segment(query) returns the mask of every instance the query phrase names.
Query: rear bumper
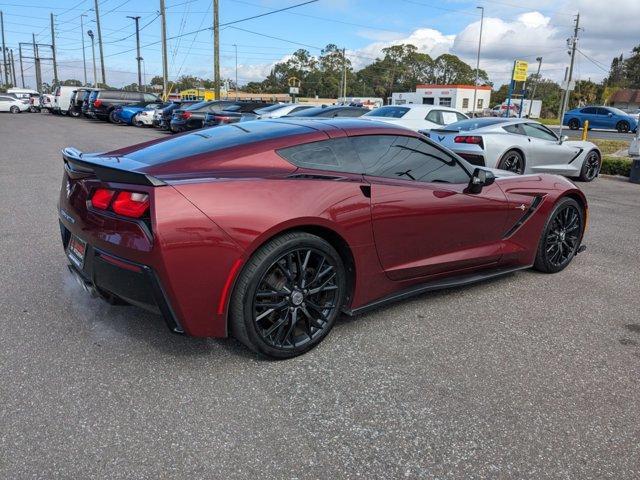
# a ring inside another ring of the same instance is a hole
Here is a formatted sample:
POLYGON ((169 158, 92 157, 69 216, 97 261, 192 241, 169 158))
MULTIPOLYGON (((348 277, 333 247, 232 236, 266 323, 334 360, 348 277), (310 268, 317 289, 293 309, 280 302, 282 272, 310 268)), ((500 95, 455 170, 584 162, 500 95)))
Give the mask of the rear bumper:
MULTIPOLYGON (((81 266, 70 261, 68 266, 70 271, 87 292, 107 300, 117 299, 163 316, 165 322, 170 330, 175 333, 184 333, 184 330, 173 310, 157 275, 151 267, 120 258, 87 244, 84 261, 81 266)), ((60 227, 63 245, 65 252, 71 235, 70 231, 60 222, 60 227)))

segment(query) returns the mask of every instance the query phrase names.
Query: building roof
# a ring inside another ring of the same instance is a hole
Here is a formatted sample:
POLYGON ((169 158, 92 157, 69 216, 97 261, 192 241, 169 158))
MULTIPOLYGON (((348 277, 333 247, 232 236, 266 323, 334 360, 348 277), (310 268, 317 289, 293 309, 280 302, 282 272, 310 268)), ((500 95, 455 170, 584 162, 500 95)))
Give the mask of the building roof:
POLYGON ((610 103, 640 103, 640 89, 622 89, 615 92, 610 98, 610 103))
MULTIPOLYGON (((458 84, 448 84, 450 85, 442 84, 417 84, 416 89, 421 88, 419 89, 431 88, 436 89, 436 88, 440 89, 444 88, 457 89, 472 89, 476 88, 472 85, 458 84)), ((477 86, 477 90, 491 90, 491 86, 477 86)))

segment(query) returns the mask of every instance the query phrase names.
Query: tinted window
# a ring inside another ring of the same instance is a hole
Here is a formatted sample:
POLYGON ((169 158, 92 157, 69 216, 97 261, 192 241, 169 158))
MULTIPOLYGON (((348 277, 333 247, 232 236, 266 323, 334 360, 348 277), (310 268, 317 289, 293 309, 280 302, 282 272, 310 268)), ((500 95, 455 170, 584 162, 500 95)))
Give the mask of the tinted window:
POLYGON ((432 110, 426 115, 425 119, 432 122, 441 125, 445 122, 442 122, 440 112, 437 110, 432 110))
POLYGON ((299 106, 294 108, 289 112, 289 114, 297 112, 311 108, 313 107, 305 106, 299 106))
POLYGON ((304 144, 278 150, 279 154, 294 165, 301 167, 335 171, 339 172, 362 173, 363 168, 357 155, 354 151, 348 138, 340 138, 304 144))
POLYGON ((522 125, 526 135, 528 135, 532 137, 539 138, 544 140, 557 141, 555 134, 542 125, 530 123, 526 123, 522 125))
POLYGON ((341 109, 336 109, 333 116, 340 117, 359 117, 363 115, 366 111, 366 110, 359 108, 339 108, 341 109))
POLYGON ((601 115, 605 116, 609 114, 610 113, 607 109, 603 108, 596 108, 597 114, 597 115, 601 115))
POLYGON ((158 101, 158 97, 155 95, 147 93, 144 93, 143 95, 144 101, 151 102, 158 101))
POLYGON ((300 111, 299 111, 293 114, 289 114, 292 116, 299 117, 313 117, 321 115, 327 111, 327 107, 315 107, 307 109, 300 111))
POLYGON ((468 173, 458 164, 454 158, 424 141, 412 137, 380 135, 369 135, 365 136, 353 137, 352 141, 368 175, 390 178, 426 182, 459 183, 466 183, 470 180, 468 173))
POLYGON ((116 100, 122 99, 123 97, 123 93, 125 92, 117 91, 100 91, 99 93, 98 91, 98 96, 103 99, 116 100))
POLYGON ((206 107, 211 102, 206 101, 204 102, 194 103, 194 104, 187 106, 189 107, 184 108, 184 110, 193 111, 200 110, 206 107))
POLYGON ((596 108, 592 107, 588 107, 581 110, 581 113, 586 114, 596 114, 596 108))
POLYGON ((502 128, 509 133, 516 134, 525 135, 524 129, 523 129, 521 124, 515 124, 511 125, 508 125, 502 128))
POLYGON ((365 114, 365 116, 390 117, 388 118, 400 118, 404 116, 410 109, 406 107, 394 106, 384 106, 373 110, 365 114))
POLYGON ((286 104, 275 104, 270 106, 261 108, 255 111, 257 112, 255 113, 262 114, 274 111, 289 106, 286 104))

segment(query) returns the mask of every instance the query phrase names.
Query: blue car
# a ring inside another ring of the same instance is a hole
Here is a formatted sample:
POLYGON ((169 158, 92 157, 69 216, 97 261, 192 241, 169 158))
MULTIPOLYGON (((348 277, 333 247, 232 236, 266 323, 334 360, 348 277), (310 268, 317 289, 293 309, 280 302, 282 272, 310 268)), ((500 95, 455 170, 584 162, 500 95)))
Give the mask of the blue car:
POLYGON ((598 106, 589 106, 587 107, 577 108, 566 112, 563 118, 563 124, 574 130, 583 127, 585 120, 589 120, 589 128, 614 129, 621 133, 630 132, 635 132, 638 127, 638 120, 634 117, 617 108, 598 106))
POLYGON ((116 108, 114 115, 115 119, 120 123, 128 124, 129 125, 133 125, 134 119, 137 114, 142 111, 145 110, 160 108, 166 104, 155 102, 153 103, 140 103, 129 105, 124 105, 116 108))

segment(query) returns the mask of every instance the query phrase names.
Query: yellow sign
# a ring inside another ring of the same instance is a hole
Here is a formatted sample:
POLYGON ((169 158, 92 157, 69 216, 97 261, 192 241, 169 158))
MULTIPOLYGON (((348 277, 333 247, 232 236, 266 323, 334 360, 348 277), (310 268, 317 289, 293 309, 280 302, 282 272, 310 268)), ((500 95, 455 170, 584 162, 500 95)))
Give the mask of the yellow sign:
POLYGON ((513 80, 518 81, 526 81, 527 75, 528 66, 528 62, 516 60, 513 73, 513 80))
POLYGON ((300 87, 301 81, 296 77, 289 77, 288 79, 288 83, 289 87, 300 87))

